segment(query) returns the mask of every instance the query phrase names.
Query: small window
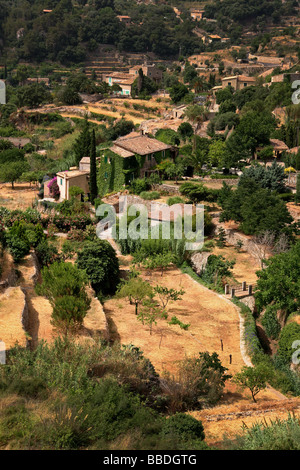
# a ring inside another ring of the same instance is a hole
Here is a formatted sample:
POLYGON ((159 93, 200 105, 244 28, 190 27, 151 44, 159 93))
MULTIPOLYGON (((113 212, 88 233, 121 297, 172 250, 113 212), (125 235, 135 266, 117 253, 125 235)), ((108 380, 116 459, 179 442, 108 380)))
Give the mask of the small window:
POLYGON ((247 83, 244 83, 244 87, 247 87, 247 83))
POLYGON ((60 180, 60 185, 64 184, 63 183, 62 177, 60 180))
POLYGON ((231 86, 231 82, 228 82, 228 86, 231 86))
POLYGON ((105 172, 104 177, 106 180, 108 178, 108 174, 109 173, 105 172))

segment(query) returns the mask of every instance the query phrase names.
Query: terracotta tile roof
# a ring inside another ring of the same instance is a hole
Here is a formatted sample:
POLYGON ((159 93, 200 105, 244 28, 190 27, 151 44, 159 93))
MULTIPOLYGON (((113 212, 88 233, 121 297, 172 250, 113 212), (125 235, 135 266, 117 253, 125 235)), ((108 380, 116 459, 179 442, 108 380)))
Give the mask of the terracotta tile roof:
POLYGON ((59 172, 58 171, 57 176, 62 177, 68 179, 74 178, 80 176, 89 175, 90 172, 87 170, 73 170, 71 171, 59 172))
POLYGON ((124 158, 126 158, 134 156, 134 153, 133 153, 122 148, 116 145, 114 145, 109 149, 114 153, 115 153, 124 158))
POLYGON ((120 139, 115 142, 115 146, 120 147, 126 150, 135 154, 144 155, 148 155, 148 154, 170 149, 172 147, 157 140, 144 135, 138 135, 138 136, 120 139))
POLYGON ((270 142, 272 146, 273 146, 275 150, 287 150, 289 149, 287 145, 282 141, 281 141, 278 139, 270 139, 270 142))
POLYGON ((222 78, 222 81, 225 80, 233 79, 237 79, 241 81, 249 81, 254 82, 257 80, 253 77, 251 77, 243 75, 237 75, 233 76, 222 78))
POLYGON ((300 146, 296 147, 294 147, 289 149, 289 153, 297 154, 299 152, 300 148, 300 146))

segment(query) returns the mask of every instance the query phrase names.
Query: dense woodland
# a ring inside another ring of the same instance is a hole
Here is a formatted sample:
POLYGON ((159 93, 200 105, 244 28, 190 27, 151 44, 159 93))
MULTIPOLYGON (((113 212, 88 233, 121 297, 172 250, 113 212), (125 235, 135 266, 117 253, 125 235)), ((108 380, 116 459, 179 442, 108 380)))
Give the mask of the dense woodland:
MULTIPOLYGON (((176 58, 180 54, 186 55, 212 48, 217 46, 204 46, 193 30, 195 26, 183 1, 182 6, 182 15, 177 18, 170 2, 154 2, 148 5, 138 4, 134 1, 114 0, 101 0, 89 1, 87 5, 81 0, 75 4, 70 0, 29 0, 12 0, 8 2, 1 0, 0 7, 0 46, 6 55, 10 49, 8 57, 17 60, 21 58, 29 61, 40 62, 46 60, 58 61, 64 64, 83 62, 87 54, 95 49, 98 44, 115 45, 120 51, 141 52, 152 52, 163 58, 176 58), (130 15, 132 23, 128 28, 120 22, 116 15, 130 15), (44 13, 43 9, 51 9, 52 13, 44 13), (18 30, 25 28, 22 32, 17 35, 18 30)), ((266 26, 277 25, 285 17, 296 13, 295 7, 299 4, 296 0, 290 0, 282 4, 279 0, 267 0, 262 3, 257 0, 238 2, 232 0, 210 3, 205 7, 206 18, 216 19, 216 23, 199 22, 199 26, 209 32, 223 34, 229 37, 233 43, 241 43, 241 34, 245 25, 258 34, 262 34, 262 42, 266 26)))

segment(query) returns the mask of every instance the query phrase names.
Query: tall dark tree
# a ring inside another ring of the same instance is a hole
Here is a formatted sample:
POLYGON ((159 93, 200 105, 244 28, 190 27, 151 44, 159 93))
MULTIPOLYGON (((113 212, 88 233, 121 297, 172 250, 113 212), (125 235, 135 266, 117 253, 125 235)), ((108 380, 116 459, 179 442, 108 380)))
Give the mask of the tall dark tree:
POLYGON ((90 160, 90 179, 89 183, 90 187, 90 199, 92 204, 94 204, 94 201, 98 194, 97 181, 97 177, 96 156, 96 146, 95 131, 93 128, 91 141, 90 160))
POLYGON ((76 158, 76 164, 79 165, 80 160, 84 157, 90 156, 91 144, 91 135, 89 129, 89 123, 87 117, 85 117, 83 128, 79 136, 76 140, 74 145, 73 148, 76 158))

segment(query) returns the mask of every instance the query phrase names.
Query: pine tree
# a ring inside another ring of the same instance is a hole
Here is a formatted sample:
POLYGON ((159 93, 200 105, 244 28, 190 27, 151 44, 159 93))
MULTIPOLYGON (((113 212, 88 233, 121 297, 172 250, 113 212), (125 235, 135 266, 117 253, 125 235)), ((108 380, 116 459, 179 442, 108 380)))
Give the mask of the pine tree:
POLYGON ((95 130, 93 130, 92 133, 91 145, 90 156, 90 179, 89 183, 90 187, 90 200, 93 205, 94 203, 95 198, 97 198, 98 194, 97 181, 97 177, 96 156, 96 147, 95 130))

